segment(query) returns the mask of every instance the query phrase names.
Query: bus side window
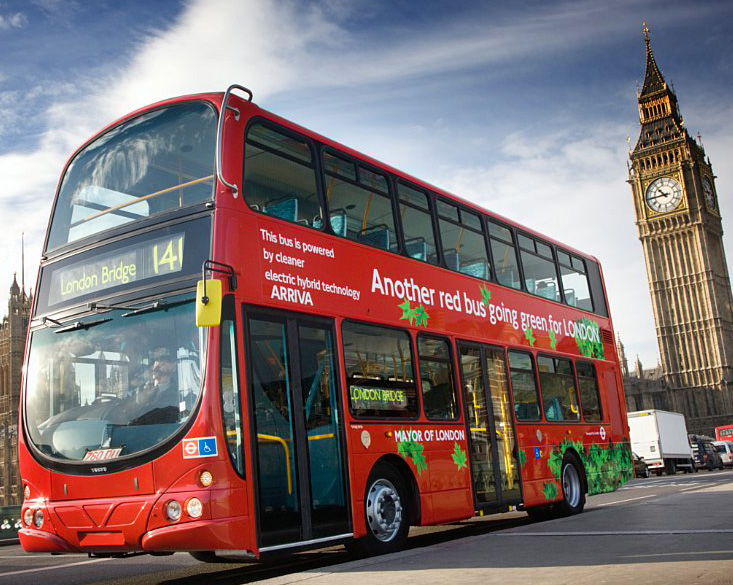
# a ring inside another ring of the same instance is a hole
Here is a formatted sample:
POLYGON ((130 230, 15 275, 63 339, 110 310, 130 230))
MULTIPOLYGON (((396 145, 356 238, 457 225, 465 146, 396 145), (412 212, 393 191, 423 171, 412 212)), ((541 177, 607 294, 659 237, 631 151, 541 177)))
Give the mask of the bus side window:
POLYGON ((597 380, 594 367, 591 363, 578 361, 576 367, 583 417, 585 421, 596 422, 602 421, 602 413, 597 380))
POLYGON ((348 390, 350 411, 357 417, 390 418, 402 418, 415 419, 418 415, 418 402, 416 385, 413 370, 412 347, 410 336, 406 331, 358 323, 344 322, 342 330, 344 361, 348 390))
POLYGON ((563 290, 563 295, 567 304, 588 311, 593 311, 593 304, 591 298, 589 285, 584 261, 577 257, 559 249, 557 253, 563 290))
POLYGON ((478 215, 465 209, 461 209, 438 198, 436 201, 444 260, 447 268, 468 275, 485 280, 489 279, 490 269, 481 219, 478 215))
POLYGON ((450 349, 448 343, 445 339, 426 337, 421 334, 418 338, 418 348, 419 366, 422 389, 423 405, 426 417, 430 420, 456 420, 459 416, 458 403, 454 381, 450 349))
POLYGON ((569 421, 580 421, 579 401, 573 371, 572 363, 569 359, 546 356, 539 356, 537 360, 544 411, 546 420, 550 422, 569 421))
POLYGON ((399 211, 405 242, 405 252, 412 258, 436 264, 438 263, 434 231, 427 194, 412 188, 402 183, 398 183, 399 211))
POLYGON ((518 263, 513 239, 511 230, 506 227, 489 220, 488 227, 491 250, 493 258, 495 274, 497 281, 501 284, 516 289, 521 289, 521 283, 518 263))
POLYGON ((225 441, 233 466, 240 475, 244 476, 244 460, 241 409, 241 398, 239 390, 236 350, 235 323, 231 320, 224 320, 221 325, 221 391, 223 418, 225 434, 225 441))
POLYGON ((596 262, 590 261, 586 262, 587 271, 591 292, 591 296, 593 300, 593 311, 597 314, 607 317, 608 313, 607 305, 605 297, 600 267, 596 262))
POLYGON ((518 421, 538 421, 542 418, 539 404, 539 397, 533 361, 531 354, 523 352, 509 351, 510 374, 513 393, 515 414, 518 421))
POLYGON ((254 123, 249 129, 246 140, 245 157, 244 199, 250 208, 281 219, 318 228, 322 223, 322 213, 317 191, 316 177, 310 145, 303 139, 286 134, 259 123, 254 123))
POLYGON ((392 204, 387 180, 385 176, 367 169, 351 161, 328 152, 323 152, 324 182, 326 197, 330 211, 330 225, 334 233, 381 249, 397 251, 397 240, 392 204))
POLYGON ((533 238, 519 234, 518 240, 526 290, 531 293, 550 300, 561 301, 557 269, 550 246, 538 241, 533 238))

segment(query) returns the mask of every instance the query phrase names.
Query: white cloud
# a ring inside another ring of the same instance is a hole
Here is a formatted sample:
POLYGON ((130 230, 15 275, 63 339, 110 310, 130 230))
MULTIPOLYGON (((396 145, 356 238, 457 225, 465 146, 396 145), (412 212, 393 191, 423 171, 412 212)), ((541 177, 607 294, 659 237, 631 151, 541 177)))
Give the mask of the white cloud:
POLYGON ((27 23, 27 18, 25 14, 20 12, 10 14, 0 14, 0 30, 8 30, 14 28, 20 28, 24 27, 27 23))

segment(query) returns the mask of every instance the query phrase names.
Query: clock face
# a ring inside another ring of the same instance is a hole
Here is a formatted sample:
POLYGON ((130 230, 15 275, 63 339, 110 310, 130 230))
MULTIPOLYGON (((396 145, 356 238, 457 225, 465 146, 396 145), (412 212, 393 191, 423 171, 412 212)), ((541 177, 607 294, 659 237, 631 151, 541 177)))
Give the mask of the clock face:
POLYGON ((656 180, 650 184, 646 191, 645 198, 648 205, 651 209, 659 213, 663 213, 674 210, 679 204, 682 198, 682 188, 678 181, 669 177, 663 177, 656 180))
POLYGON ((709 209, 715 209, 715 199, 712 184, 708 177, 704 175, 702 184, 705 202, 709 209))

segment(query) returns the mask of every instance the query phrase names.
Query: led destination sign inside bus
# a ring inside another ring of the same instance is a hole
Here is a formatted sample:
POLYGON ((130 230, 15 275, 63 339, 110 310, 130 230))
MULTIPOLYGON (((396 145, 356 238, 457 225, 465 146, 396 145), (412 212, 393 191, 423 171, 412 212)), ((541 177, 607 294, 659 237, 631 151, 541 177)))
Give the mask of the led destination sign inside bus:
POLYGON ((107 289, 159 276, 180 272, 183 267, 183 257, 185 234, 181 232, 162 238, 146 241, 64 267, 53 272, 49 294, 49 305, 53 305, 107 289))

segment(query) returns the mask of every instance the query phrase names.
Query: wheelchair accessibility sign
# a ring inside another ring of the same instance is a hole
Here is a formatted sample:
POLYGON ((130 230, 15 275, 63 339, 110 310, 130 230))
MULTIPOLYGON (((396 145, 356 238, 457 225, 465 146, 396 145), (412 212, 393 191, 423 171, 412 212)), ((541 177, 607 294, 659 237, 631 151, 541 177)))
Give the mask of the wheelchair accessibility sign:
POLYGON ((216 437, 210 437, 183 439, 182 443, 183 453, 183 458, 187 459, 192 458, 212 457, 218 455, 216 437))

